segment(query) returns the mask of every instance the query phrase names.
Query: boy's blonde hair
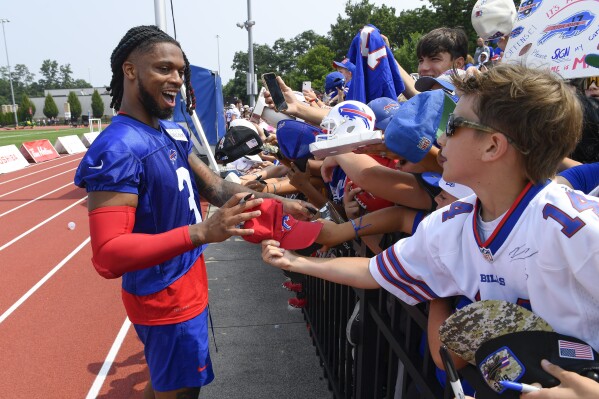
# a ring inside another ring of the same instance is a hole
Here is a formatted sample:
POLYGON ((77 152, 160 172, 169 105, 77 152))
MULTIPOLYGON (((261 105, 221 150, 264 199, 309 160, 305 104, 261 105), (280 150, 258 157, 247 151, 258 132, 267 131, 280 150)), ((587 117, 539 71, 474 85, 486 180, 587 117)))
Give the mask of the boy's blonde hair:
POLYGON ((540 183, 555 175, 560 162, 573 151, 580 138, 582 125, 582 108, 574 93, 562 79, 549 72, 530 69, 518 65, 500 64, 487 72, 469 77, 463 80, 454 78, 455 87, 465 95, 472 96, 475 100, 474 111, 479 117, 481 123, 493 128, 509 137, 513 141, 514 147, 522 153, 526 176, 532 183, 540 183))

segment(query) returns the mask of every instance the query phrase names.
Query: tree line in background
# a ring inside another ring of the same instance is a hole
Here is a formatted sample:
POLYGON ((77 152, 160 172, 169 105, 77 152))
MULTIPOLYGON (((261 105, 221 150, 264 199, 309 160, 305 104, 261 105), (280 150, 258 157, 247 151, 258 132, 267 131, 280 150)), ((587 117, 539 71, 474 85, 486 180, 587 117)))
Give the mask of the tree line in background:
MULTIPOLYGON (((418 63, 415 50, 416 44, 422 35, 438 27, 462 27, 468 35, 472 53, 475 47, 476 33, 471 24, 471 12, 476 0, 419 0, 422 4, 419 8, 401 11, 398 16, 394 7, 372 5, 368 0, 362 0, 355 2, 348 0, 345 6, 345 16, 339 15, 326 36, 319 35, 310 29, 289 40, 279 39, 271 46, 264 44, 254 44, 254 57, 255 71, 258 78, 265 72, 274 72, 282 76, 287 84, 295 90, 300 90, 302 81, 311 81, 313 88, 323 90, 325 75, 332 71, 332 60, 340 61, 344 58, 354 37, 365 24, 373 24, 388 38, 395 58, 408 72, 416 72, 418 63)), ((247 104, 246 87, 246 74, 248 67, 248 52, 237 52, 234 57, 232 68, 236 76, 223 87, 223 94, 228 104, 235 97, 242 98, 247 104)))
MULTIPOLYGON (((398 16, 394 7, 372 5, 368 0, 348 1, 345 6, 345 16, 339 15, 326 36, 319 35, 310 29, 289 40, 277 39, 272 46, 264 44, 254 44, 254 59, 256 76, 260 77, 264 72, 274 72, 282 76, 290 87, 299 91, 302 81, 311 81, 313 88, 323 90, 325 75, 332 71, 332 61, 344 59, 354 37, 365 24, 373 24, 388 38, 395 58, 408 72, 415 72, 418 64, 415 52, 416 43, 423 34, 437 27, 463 27, 468 36, 472 51, 475 46, 476 34, 470 22, 472 8, 477 0, 419 0, 422 5, 418 8, 402 11, 398 16)), ((44 90, 59 89, 92 88, 84 79, 73 79, 70 64, 59 65, 56 60, 43 60, 40 70, 41 77, 38 81, 24 64, 16 64, 11 73, 16 102, 19 106, 19 121, 25 120, 36 112, 29 98, 44 96, 44 90)), ((246 85, 246 75, 248 63, 248 52, 236 52, 232 66, 236 76, 223 87, 223 94, 228 104, 235 97, 241 97, 247 104, 246 85)), ((0 104, 12 104, 7 67, 0 67, 0 104)), ((44 115, 49 118, 58 115, 59 111, 51 96, 47 96, 44 108, 44 115)), ((98 92, 92 98, 92 111, 95 117, 102 117, 103 104, 98 92)), ((79 117, 82 111, 74 112, 81 107, 75 93, 70 101, 72 115, 79 117)), ((15 123, 12 114, 0 114, 0 124, 15 123)))
MULTIPOLYGON (((18 106, 17 117, 20 122, 32 121, 32 117, 37 110, 30 97, 43 97, 44 90, 59 89, 69 89, 92 88, 91 84, 82 79, 73 79, 70 64, 60 65, 56 60, 44 60, 40 69, 41 78, 35 82, 35 75, 31 73, 26 65, 20 64, 15 65, 11 72, 12 83, 15 97, 15 102, 18 106)), ((12 104, 10 82, 7 67, 0 67, 0 104, 12 104)), ((104 113, 104 104, 98 91, 94 90, 92 97, 91 110, 94 118, 101 118, 104 113)), ((43 113, 46 118, 58 118, 59 110, 52 96, 48 94, 45 99, 43 113)), ((69 92, 68 101, 70 105, 72 118, 78 120, 82 112, 80 102, 75 92, 69 92)), ((9 125, 14 124, 14 113, 10 112, 4 113, 0 112, 0 125, 9 125)))
MULTIPOLYGON (((22 64, 17 64, 12 68, 11 75, 15 98, 15 103, 20 104, 23 95, 30 97, 42 97, 44 94, 44 90, 59 89, 92 88, 92 85, 83 79, 74 79, 72 76, 72 70, 70 64, 59 65, 57 61, 48 59, 43 61, 40 71, 41 77, 39 80, 35 81, 35 74, 30 72, 27 66, 22 64)), ((9 76, 7 67, 0 67, 0 104, 12 104, 9 76)))

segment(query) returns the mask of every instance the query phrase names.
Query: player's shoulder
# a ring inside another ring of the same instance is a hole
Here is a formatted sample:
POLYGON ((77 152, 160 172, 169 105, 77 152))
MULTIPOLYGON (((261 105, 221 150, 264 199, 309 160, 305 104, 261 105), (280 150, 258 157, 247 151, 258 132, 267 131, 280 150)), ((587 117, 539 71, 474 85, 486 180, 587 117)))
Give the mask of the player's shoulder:
POLYGON ((124 116, 115 116, 109 126, 104 129, 89 149, 93 151, 126 152, 131 153, 136 156, 142 158, 144 157, 144 152, 148 150, 148 140, 150 135, 154 134, 154 130, 148 126, 131 118, 124 116))

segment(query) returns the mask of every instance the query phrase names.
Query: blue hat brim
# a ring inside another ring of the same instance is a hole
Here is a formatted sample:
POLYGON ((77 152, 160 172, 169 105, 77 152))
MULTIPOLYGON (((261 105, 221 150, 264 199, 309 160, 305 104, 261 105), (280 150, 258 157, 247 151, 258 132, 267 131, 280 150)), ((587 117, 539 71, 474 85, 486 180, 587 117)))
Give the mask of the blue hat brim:
POLYGON ((384 140, 386 146, 391 151, 411 162, 416 163, 421 161, 431 148, 434 142, 445 130, 449 116, 455 107, 455 102, 442 90, 434 90, 421 93, 404 103, 389 123, 385 131, 384 140))
POLYGON ((282 120, 277 125, 277 131, 276 133, 278 145, 282 155, 291 160, 294 160, 313 157, 308 146, 315 141, 315 135, 324 133, 320 129, 304 122, 293 120, 282 120))

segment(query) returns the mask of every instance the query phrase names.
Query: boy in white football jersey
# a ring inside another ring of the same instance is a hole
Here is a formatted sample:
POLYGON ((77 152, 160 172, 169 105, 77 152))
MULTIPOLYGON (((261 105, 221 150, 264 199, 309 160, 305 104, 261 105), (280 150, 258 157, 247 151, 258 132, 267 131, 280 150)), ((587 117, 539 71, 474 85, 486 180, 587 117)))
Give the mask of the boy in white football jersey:
POLYGON ((547 321, 557 332, 584 340, 599 351, 599 336, 596 332, 599 321, 599 209, 597 198, 589 197, 548 180, 554 175, 561 160, 573 150, 580 135, 582 116, 581 106, 567 85, 554 75, 513 65, 500 65, 488 72, 454 82, 462 95, 448 124, 446 133, 439 138, 444 180, 464 184, 476 193, 438 210, 425 219, 412 237, 401 240, 374 258, 304 258, 279 248, 276 240, 263 241, 263 259, 273 266, 361 288, 384 288, 407 303, 413 304, 441 297, 463 295, 471 300, 496 299, 530 305, 532 311, 547 321))

